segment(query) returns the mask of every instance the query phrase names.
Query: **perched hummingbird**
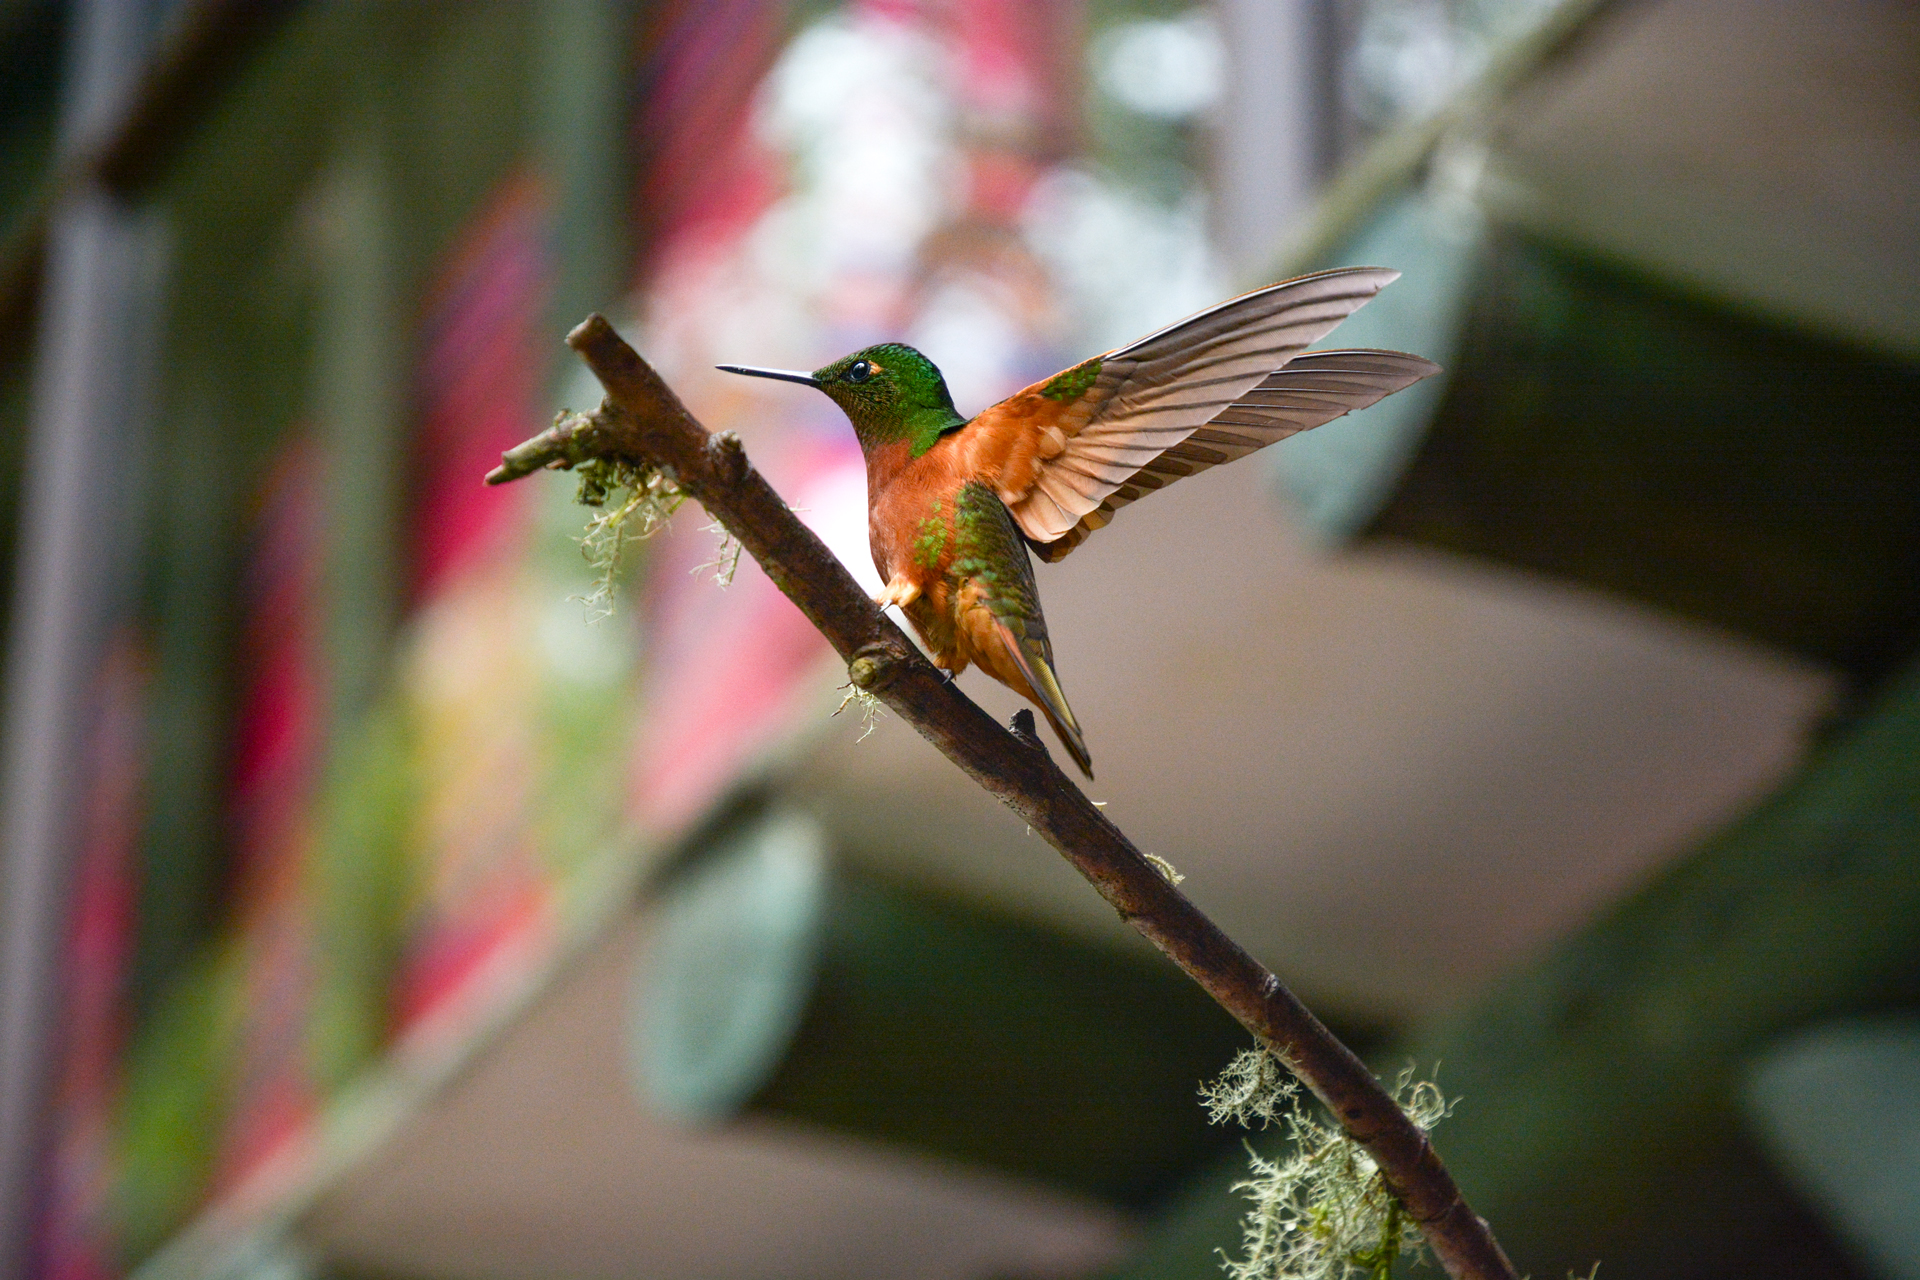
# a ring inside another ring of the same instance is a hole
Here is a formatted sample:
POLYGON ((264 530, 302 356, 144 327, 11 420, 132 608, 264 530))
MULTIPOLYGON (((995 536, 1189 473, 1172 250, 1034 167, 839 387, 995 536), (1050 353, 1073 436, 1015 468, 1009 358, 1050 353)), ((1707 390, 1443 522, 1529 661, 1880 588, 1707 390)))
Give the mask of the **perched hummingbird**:
POLYGON ((728 365, 722 371, 802 383, 825 391, 849 416, 867 466, 870 540, 875 564, 886 584, 876 603, 901 607, 940 667, 955 675, 974 663, 1041 709, 1082 771, 1093 777, 1084 737, 1061 689, 1027 550, 1056 562, 1111 519, 1117 509, 1184 476, 1218 465, 1367 405, 1438 371, 1438 366, 1417 356, 1378 350, 1305 351, 1400 273, 1377 268, 1346 268, 1308 275, 1244 294, 1035 384, 969 418, 958 412, 938 367, 916 349, 893 342, 867 347, 811 373, 728 365))

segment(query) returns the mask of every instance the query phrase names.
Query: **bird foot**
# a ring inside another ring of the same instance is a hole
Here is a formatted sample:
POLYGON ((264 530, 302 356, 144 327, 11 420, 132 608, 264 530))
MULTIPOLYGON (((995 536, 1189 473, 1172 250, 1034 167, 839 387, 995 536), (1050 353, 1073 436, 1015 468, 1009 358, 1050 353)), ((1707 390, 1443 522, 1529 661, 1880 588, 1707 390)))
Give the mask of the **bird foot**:
POLYGON ((873 597, 876 604, 883 608, 894 606, 905 608, 920 596, 921 592, 918 585, 902 577, 894 577, 880 593, 873 597))

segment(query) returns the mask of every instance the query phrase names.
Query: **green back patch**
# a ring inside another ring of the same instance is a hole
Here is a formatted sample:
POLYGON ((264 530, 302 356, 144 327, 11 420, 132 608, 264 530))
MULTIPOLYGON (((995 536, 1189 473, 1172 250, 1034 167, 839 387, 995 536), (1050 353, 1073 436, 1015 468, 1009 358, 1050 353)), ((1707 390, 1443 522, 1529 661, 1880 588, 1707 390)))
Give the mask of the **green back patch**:
POLYGON ((1102 365, 1101 357, 1095 356, 1059 374, 1040 391, 1043 396, 1056 401, 1071 401, 1083 395, 1099 375, 1102 365))
POLYGON ((1035 624, 1040 616, 1028 554, 1010 514, 991 488, 976 480, 967 483, 957 496, 954 523, 956 537, 955 558, 948 572, 953 579, 974 579, 986 589, 986 604, 1001 619, 1019 618, 1035 624))
POLYGON ((920 523, 913 551, 914 562, 926 569, 935 569, 946 552, 949 536, 949 528, 945 517, 943 501, 936 501, 931 509, 931 514, 920 523))

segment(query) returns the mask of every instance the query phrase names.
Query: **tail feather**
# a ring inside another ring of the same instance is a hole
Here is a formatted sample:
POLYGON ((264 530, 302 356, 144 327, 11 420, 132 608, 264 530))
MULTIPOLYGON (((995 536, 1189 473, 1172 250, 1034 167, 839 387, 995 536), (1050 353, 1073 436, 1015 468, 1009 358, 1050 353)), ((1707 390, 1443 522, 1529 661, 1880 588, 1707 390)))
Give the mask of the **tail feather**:
POLYGON ((1018 635, 1003 621, 998 624, 1002 641, 1009 655, 1024 676, 1037 704, 1052 726, 1058 738, 1087 778, 1092 779, 1091 761, 1084 738, 1051 667, 1045 641, 1041 637, 1018 635))

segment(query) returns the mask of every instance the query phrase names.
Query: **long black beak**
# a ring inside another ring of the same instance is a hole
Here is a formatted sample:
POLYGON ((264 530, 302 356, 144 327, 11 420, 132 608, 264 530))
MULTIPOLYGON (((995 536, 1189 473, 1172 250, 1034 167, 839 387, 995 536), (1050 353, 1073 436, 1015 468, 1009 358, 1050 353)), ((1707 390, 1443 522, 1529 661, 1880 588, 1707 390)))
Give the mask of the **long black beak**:
POLYGON ((735 374, 795 382, 817 388, 821 385, 810 373, 748 366, 722 364, 715 366, 719 370, 735 374))

